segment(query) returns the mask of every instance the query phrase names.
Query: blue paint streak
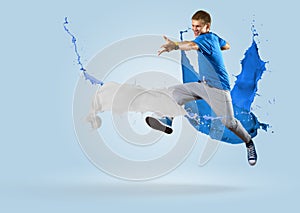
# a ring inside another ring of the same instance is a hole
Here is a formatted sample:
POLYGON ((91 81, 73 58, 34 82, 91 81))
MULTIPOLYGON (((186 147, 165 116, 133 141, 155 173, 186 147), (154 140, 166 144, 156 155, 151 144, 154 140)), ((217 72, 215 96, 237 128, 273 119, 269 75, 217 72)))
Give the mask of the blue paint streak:
POLYGON ((92 76, 85 71, 83 72, 85 79, 85 80, 89 80, 91 84, 98 84, 102 86, 104 83, 101 81, 92 76))
POLYGON ((188 32, 191 28, 189 27, 188 29, 181 31, 180 32, 180 40, 183 41, 183 34, 188 32))
MULTIPOLYGON (((257 45, 253 37, 258 36, 253 24, 252 27, 253 40, 251 45, 245 53, 245 57, 241 62, 242 68, 241 72, 238 76, 234 86, 231 92, 235 117, 239 120, 251 136, 252 138, 256 136, 259 128, 266 131, 270 125, 259 122, 256 116, 251 111, 251 104, 253 103, 257 90, 257 84, 266 68, 265 65, 267 63, 261 60, 258 51, 257 45)), ((216 117, 216 116, 208 104, 203 100, 199 100, 195 101, 192 101, 185 104, 185 108, 188 113, 187 118, 194 128, 199 131, 210 136, 210 137, 227 143, 236 144, 243 143, 243 141, 223 125, 220 119, 216 117)), ((183 79, 183 83, 198 81, 199 75, 191 65, 184 51, 181 51, 182 75, 183 79)), ((183 40, 182 35, 184 31, 180 31, 180 39, 183 40)))
POLYGON ((262 61, 259 56, 258 51, 257 45, 254 38, 252 44, 246 52, 244 58, 241 62, 242 66, 242 71, 238 76, 234 86, 231 92, 231 95, 233 100, 233 104, 249 112, 252 103, 256 95, 257 89, 257 84, 266 68, 265 66, 266 62, 262 61))
POLYGON ((70 31, 67 27, 67 26, 69 23, 67 19, 67 17, 65 17, 65 20, 63 24, 64 26, 64 30, 71 36, 72 40, 72 42, 74 46, 75 53, 77 57, 77 62, 80 66, 80 70, 82 71, 84 76, 86 80, 89 80, 91 84, 98 84, 102 86, 104 83, 101 81, 92 76, 93 75, 88 74, 81 61, 81 57, 78 51, 77 45, 76 43, 77 39, 76 38, 70 31))

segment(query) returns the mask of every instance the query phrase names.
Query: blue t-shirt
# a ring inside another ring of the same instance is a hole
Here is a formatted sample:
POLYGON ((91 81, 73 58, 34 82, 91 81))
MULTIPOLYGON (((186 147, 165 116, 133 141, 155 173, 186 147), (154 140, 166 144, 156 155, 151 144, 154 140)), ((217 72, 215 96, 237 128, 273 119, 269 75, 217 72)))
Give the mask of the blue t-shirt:
POLYGON ((226 44, 226 41, 221 38, 217 35, 211 32, 202 34, 197 37, 192 41, 197 44, 199 48, 198 55, 198 60, 200 80, 205 81, 209 85, 213 87, 225 90, 230 90, 229 78, 225 66, 222 55, 221 48, 223 46, 226 44))

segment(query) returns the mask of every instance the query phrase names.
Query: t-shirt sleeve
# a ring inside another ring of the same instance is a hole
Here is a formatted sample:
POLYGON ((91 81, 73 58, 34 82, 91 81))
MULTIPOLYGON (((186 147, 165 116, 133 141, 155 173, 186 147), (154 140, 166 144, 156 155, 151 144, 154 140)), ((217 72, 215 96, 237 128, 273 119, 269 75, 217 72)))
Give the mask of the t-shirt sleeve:
POLYGON ((191 41, 195 43, 198 45, 199 48, 199 50, 201 45, 200 44, 200 39, 197 37, 193 40, 191 41))
POLYGON ((219 37, 218 38, 220 47, 221 47, 225 46, 227 42, 223 39, 219 37))
POLYGON ((211 46, 207 41, 203 39, 201 40, 200 36, 199 36, 192 41, 197 44, 199 48, 199 51, 203 53, 205 52, 205 53, 210 55, 212 53, 212 49, 211 46))

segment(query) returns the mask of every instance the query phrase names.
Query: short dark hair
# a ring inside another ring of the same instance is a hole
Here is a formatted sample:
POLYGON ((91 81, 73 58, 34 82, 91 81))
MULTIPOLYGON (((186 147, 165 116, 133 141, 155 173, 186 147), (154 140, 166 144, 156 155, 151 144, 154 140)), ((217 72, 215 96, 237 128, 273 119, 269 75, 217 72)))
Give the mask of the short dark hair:
POLYGON ((201 20, 206 24, 211 23, 211 17, 209 13, 205 11, 201 10, 197 11, 192 17, 192 20, 201 20))

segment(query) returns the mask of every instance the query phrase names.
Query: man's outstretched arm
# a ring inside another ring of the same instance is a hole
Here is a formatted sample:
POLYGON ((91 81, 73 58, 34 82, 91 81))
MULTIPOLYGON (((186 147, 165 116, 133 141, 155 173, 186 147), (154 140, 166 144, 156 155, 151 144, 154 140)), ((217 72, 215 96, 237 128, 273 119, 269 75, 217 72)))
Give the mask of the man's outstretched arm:
POLYGON ((158 51, 158 55, 162 54, 164 52, 169 52, 174 50, 178 50, 178 49, 187 51, 192 50, 198 50, 199 48, 197 44, 191 41, 189 41, 175 42, 171 40, 165 36, 163 36, 166 42, 165 44, 161 46, 160 50, 158 51))

